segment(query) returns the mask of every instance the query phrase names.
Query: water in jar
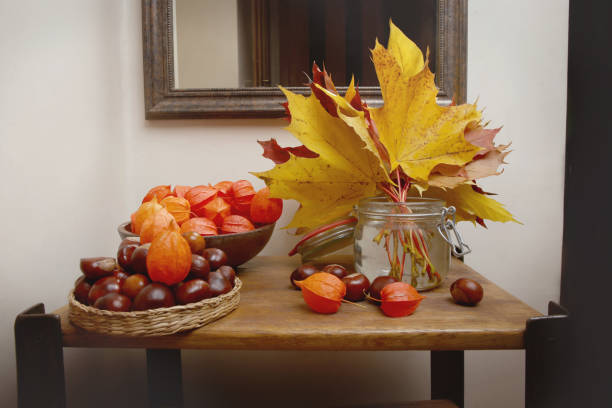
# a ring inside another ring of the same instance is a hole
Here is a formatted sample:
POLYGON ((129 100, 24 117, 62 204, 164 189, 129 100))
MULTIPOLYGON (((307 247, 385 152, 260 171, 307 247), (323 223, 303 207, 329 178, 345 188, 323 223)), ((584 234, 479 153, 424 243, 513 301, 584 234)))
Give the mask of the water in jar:
POLYGON ((418 290, 427 290, 437 287, 447 275, 450 265, 450 247, 437 230, 437 224, 436 220, 422 221, 397 220, 390 217, 381 217, 360 219, 355 231, 354 251, 356 271, 367 276, 371 283, 378 276, 392 274, 392 263, 396 269, 393 274, 397 276, 400 270, 403 258, 403 281, 412 285, 418 290), (427 262, 419 253, 417 246, 421 240, 417 236, 422 237, 432 267, 427 268, 427 262), (404 250, 401 240, 409 244, 409 238, 413 236, 411 250, 404 250), (384 246, 387 241, 388 249, 384 246), (394 263, 394 259, 400 261, 394 263))

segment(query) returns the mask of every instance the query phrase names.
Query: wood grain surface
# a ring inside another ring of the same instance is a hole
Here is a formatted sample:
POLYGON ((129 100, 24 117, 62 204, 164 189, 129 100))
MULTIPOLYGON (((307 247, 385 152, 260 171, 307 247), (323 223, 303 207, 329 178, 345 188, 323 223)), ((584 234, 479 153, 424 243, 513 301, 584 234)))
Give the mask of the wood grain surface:
POLYGON ((458 260, 454 260, 449 275, 441 287, 423 294, 427 296, 413 315, 400 318, 385 317, 377 306, 368 302, 360 302, 365 308, 343 303, 338 313, 331 315, 316 314, 307 307, 299 291, 292 289, 289 280, 290 273, 298 265, 298 260, 286 257, 257 257, 245 265, 238 273, 244 284, 241 294, 241 303, 237 310, 220 320, 190 332, 160 337, 138 338, 94 334, 74 326, 69 322, 67 305, 55 312, 61 319, 64 347, 173 348, 192 349, 307 350, 466 350, 489 349, 520 349, 524 347, 523 337, 527 319, 541 314, 507 293, 458 260), (479 282, 484 287, 484 297, 480 304, 474 307, 459 306, 452 301, 449 291, 450 284, 459 277, 468 277, 479 282))

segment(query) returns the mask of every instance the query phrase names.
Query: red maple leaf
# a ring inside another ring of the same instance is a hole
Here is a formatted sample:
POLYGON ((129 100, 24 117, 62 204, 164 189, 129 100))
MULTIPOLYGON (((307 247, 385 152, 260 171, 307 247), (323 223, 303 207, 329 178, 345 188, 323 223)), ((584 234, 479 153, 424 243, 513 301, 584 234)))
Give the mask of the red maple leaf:
POLYGON ((310 150, 305 146, 303 145, 295 147, 286 147, 284 148, 279 145, 275 139, 272 138, 267 141, 257 141, 262 147, 264 151, 262 155, 266 158, 271 159, 274 163, 279 164, 284 163, 289 160, 291 154, 299 157, 310 158, 315 158, 319 156, 318 154, 310 150))

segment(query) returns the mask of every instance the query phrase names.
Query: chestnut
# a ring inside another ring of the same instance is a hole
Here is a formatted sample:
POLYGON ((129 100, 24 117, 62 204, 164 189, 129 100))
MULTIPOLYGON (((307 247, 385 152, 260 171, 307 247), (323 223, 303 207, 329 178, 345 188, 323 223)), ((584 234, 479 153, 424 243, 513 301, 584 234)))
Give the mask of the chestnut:
POLYGON ((364 300, 367 292, 370 287, 370 283, 368 278, 364 275, 360 273, 353 273, 342 278, 342 280, 346 286, 346 294, 344 298, 347 300, 355 302, 364 300))
POLYGON ((236 274, 234 269, 231 266, 223 265, 216 271, 220 273, 231 283, 232 287, 233 287, 235 282, 235 278, 236 274))
POLYGON ((194 231, 183 232, 182 235, 185 239, 189 245, 191 250, 192 254, 201 254, 206 247, 206 243, 204 237, 198 233, 194 231))
POLYGON ((132 257, 133 253, 138 246, 138 244, 130 244, 119 248, 116 256, 117 258, 117 262, 121 267, 127 271, 131 271, 132 257))
POLYGON ((290 276, 290 280, 295 289, 300 290, 300 289, 295 283, 295 281, 299 281, 303 280, 307 278, 315 273, 319 272, 319 269, 315 266, 311 264, 303 264, 294 270, 290 276))
POLYGON ((136 247, 140 245, 140 241, 139 237, 125 237, 121 242, 118 248, 118 250, 126 246, 136 246, 136 247))
POLYGON ((210 264, 208 260, 202 256, 196 254, 192 254, 192 259, 190 273, 191 277, 198 278, 206 280, 210 272, 210 264))
POLYGON ((210 287, 210 291, 212 298, 220 295, 231 291, 232 287, 231 283, 219 272, 215 271, 210 273, 208 282, 210 287))
POLYGON ((172 291, 165 285, 158 283, 150 283, 139 291, 133 302, 132 310, 139 311, 143 310, 167 307, 171 307, 175 305, 175 300, 172 291))
POLYGON ((92 285, 93 281, 89 280, 85 276, 81 276, 75 281, 74 295, 77 301, 85 305, 89 304, 88 303, 88 295, 92 285))
POLYGON ((115 292, 111 292, 97 299, 93 306, 99 309, 120 312, 126 312, 130 310, 131 306, 131 301, 128 297, 115 292))
POLYGON ((387 285, 391 283, 398 282, 398 280, 394 277, 386 275, 388 276, 378 276, 371 284, 369 289, 369 293, 370 297, 375 299, 374 302, 377 303, 376 299, 381 299, 381 292, 383 288, 387 285))
POLYGON ((450 292, 455 302, 463 305, 474 306, 482 300, 483 296, 483 288, 479 283, 471 279, 465 278, 460 278, 451 284, 450 288, 450 292))
POLYGON ((113 271, 113 276, 119 279, 121 284, 123 284, 123 283, 127 277, 129 277, 128 273, 121 269, 115 269, 117 270, 113 271))
POLYGON ((121 288, 121 284, 120 279, 113 276, 108 276, 99 280, 92 285, 90 290, 88 294, 88 305, 94 305, 96 300, 101 297, 108 293, 113 292, 119 293, 121 288))
POLYGON ((106 257, 95 257, 91 258, 80 258, 80 268, 83 273, 87 278, 92 279, 98 279, 110 275, 112 275, 113 271, 117 268, 117 264, 114 258, 106 257))
POLYGON ((228 258, 226 254, 223 250, 216 248, 206 248, 202 251, 202 255, 209 261, 211 270, 215 270, 224 265, 228 263, 228 258))
POLYGON ((121 293, 127 296, 132 299, 134 299, 140 291, 143 288, 151 282, 148 277, 142 274, 134 274, 125 279, 122 285, 121 293))
POLYGON ((326 265, 323 269, 321 269, 322 272, 326 272, 334 275, 340 279, 341 279, 348 275, 349 273, 346 269, 346 268, 338 264, 328 264, 330 265, 326 265))
POLYGON ((185 282, 181 285, 176 288, 175 291, 176 300, 178 304, 186 304, 191 303, 198 302, 204 299, 211 297, 211 293, 209 283, 202 279, 194 279, 185 282))
POLYGON ((151 244, 147 243, 137 247, 134 251, 132 255, 131 262, 131 269, 134 273, 143 274, 147 274, 146 258, 151 244))

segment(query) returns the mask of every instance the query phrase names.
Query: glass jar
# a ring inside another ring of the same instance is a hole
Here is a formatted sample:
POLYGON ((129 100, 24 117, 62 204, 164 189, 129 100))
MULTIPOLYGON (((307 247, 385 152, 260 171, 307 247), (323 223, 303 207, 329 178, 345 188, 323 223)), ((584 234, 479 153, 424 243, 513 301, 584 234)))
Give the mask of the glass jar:
POLYGON ((454 228, 454 220, 446 220, 446 215, 454 215, 454 208, 445 208, 442 201, 433 199, 415 198, 399 203, 390 201, 382 196, 361 200, 357 208, 358 222, 355 228, 354 245, 355 267, 357 272, 363 273, 371 281, 382 275, 391 275, 413 286, 420 291, 432 289, 440 285, 447 275, 450 266, 451 244, 449 230, 454 232, 461 245, 460 249, 468 248, 461 240, 460 236, 454 228))
MULTIPOLYGON (((328 263, 333 261, 337 255, 344 249, 353 245, 354 231, 357 219, 353 217, 346 217, 346 218, 338 220, 330 225, 338 224, 328 229, 324 225, 325 230, 313 234, 309 237, 307 236, 296 246, 295 252, 301 254, 302 263, 314 262, 321 263, 328 263)), ((314 231, 320 231, 320 228, 314 231)))

